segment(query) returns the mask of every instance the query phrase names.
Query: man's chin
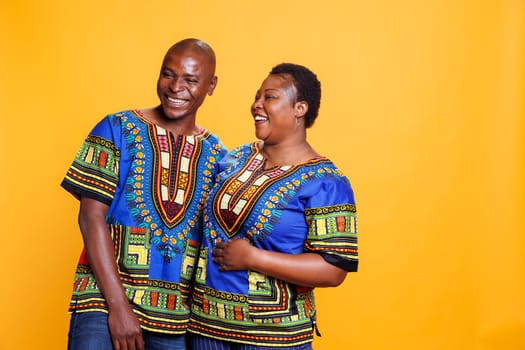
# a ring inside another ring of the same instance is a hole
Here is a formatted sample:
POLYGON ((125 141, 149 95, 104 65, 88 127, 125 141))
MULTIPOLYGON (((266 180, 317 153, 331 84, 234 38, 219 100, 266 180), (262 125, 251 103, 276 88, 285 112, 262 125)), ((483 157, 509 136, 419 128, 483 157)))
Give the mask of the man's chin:
POLYGON ((163 117, 169 119, 181 119, 185 117, 188 113, 189 112, 185 109, 181 108, 176 108, 172 107, 162 106, 163 117))

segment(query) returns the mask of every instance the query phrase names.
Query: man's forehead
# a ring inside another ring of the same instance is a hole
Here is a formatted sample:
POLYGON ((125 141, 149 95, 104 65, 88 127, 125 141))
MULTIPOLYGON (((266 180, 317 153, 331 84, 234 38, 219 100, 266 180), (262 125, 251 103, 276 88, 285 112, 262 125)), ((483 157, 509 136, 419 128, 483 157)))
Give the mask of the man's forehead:
POLYGON ((192 67, 197 70, 202 69, 213 69, 214 65, 213 59, 210 56, 196 50, 175 50, 167 53, 163 61, 163 65, 168 65, 175 62, 181 62, 185 66, 192 67))

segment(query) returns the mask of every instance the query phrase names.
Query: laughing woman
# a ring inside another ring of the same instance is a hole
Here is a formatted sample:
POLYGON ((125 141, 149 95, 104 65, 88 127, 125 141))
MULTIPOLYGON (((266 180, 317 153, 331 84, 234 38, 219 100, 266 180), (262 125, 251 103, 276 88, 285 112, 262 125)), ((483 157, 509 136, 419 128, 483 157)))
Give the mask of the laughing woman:
POLYGON ((313 288, 336 286, 343 282, 347 272, 357 271, 357 226, 354 196, 349 181, 329 159, 317 153, 307 141, 306 130, 312 125, 318 114, 321 92, 320 84, 314 73, 302 66, 284 63, 274 67, 257 92, 251 110, 255 123, 256 136, 260 141, 238 147, 226 157, 214 188, 211 193, 204 212, 205 227, 193 298, 190 326, 192 349, 312 349, 313 332, 317 330, 313 288))

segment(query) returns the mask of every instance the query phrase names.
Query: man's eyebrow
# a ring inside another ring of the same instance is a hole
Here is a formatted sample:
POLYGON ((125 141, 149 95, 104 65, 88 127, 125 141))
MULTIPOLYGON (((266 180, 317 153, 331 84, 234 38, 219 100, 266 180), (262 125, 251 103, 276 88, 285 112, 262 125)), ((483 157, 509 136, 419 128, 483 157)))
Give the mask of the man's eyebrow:
MULTIPOLYGON (((190 73, 186 73, 182 76, 187 77, 191 77, 198 78, 201 76, 197 73, 193 73, 195 74, 190 73)), ((174 74, 175 74, 175 71, 171 68, 168 66, 162 66, 161 70, 163 71, 166 70, 174 74)))

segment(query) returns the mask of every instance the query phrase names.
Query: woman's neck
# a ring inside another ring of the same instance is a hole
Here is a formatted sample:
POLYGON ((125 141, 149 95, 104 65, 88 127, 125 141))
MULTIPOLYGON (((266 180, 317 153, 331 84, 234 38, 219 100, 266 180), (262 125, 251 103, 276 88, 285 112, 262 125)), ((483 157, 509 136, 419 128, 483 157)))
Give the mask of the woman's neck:
POLYGON ((303 141, 296 143, 267 144, 262 141, 259 144, 260 151, 266 159, 266 168, 271 168, 276 166, 293 165, 299 164, 320 156, 308 143, 305 139, 303 141))

